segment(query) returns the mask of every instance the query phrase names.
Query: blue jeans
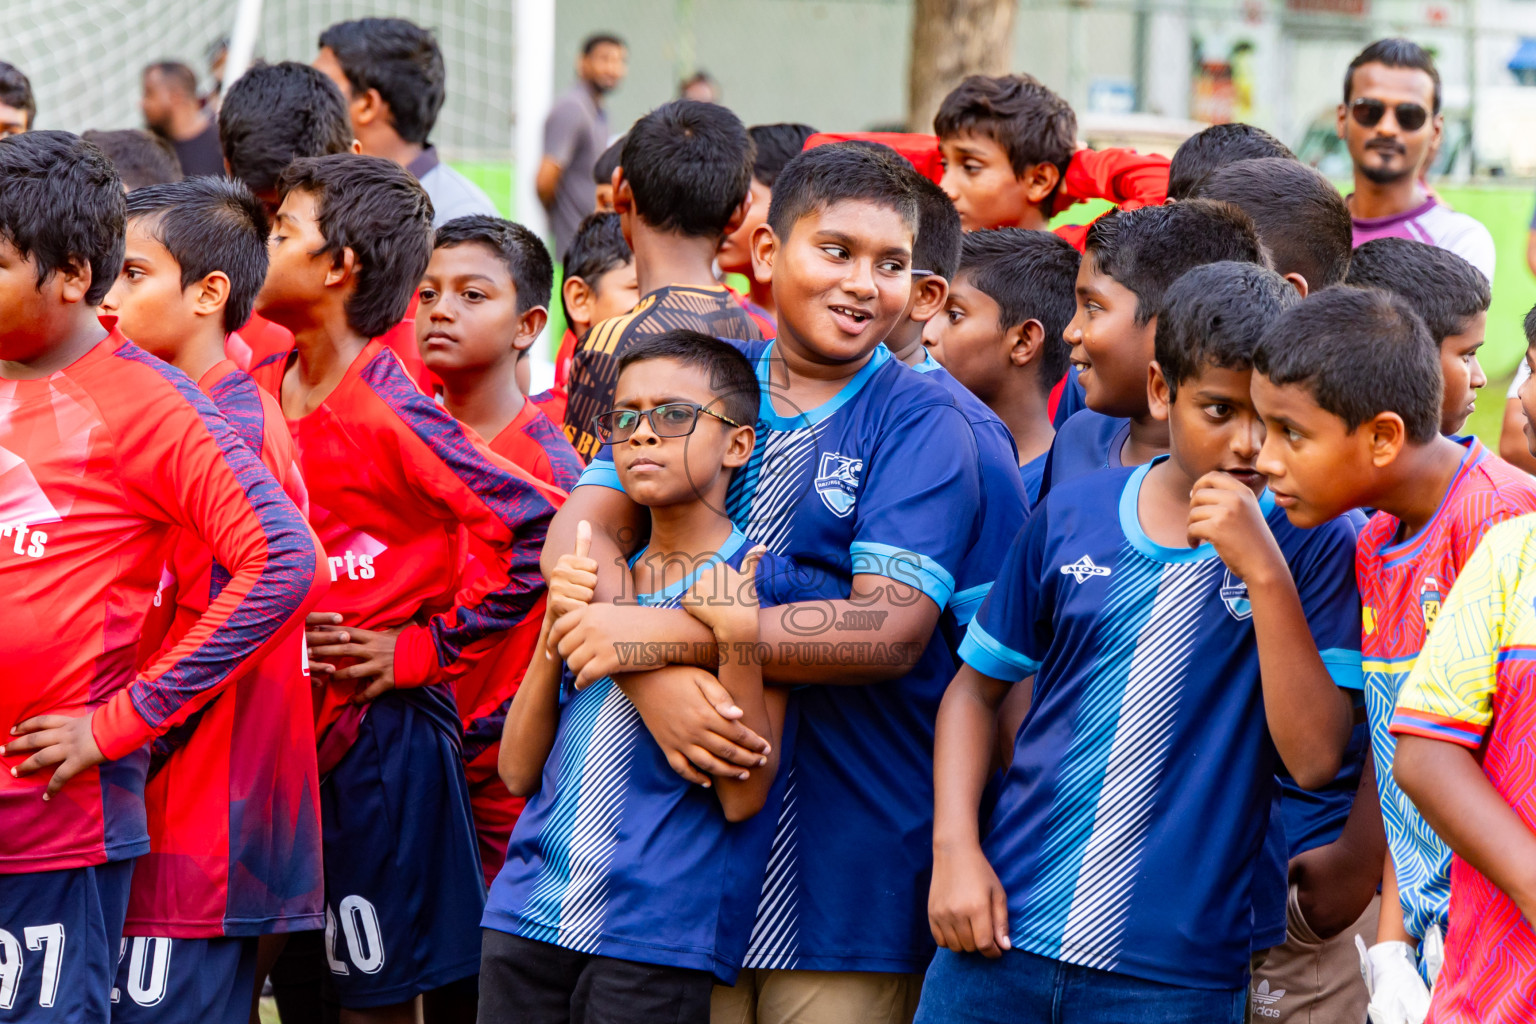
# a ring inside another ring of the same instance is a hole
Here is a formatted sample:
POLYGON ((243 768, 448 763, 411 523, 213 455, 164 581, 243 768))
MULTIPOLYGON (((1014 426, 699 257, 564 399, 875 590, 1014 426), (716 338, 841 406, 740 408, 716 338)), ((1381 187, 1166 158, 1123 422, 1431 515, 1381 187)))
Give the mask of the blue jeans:
POLYGON ((928 969, 915 1024, 950 1024, 961 1020, 981 1024, 1239 1024, 1244 1018, 1247 989, 1211 990, 1167 985, 1125 975, 1073 965, 1015 950, 993 961, 976 954, 959 954, 940 948, 928 969))

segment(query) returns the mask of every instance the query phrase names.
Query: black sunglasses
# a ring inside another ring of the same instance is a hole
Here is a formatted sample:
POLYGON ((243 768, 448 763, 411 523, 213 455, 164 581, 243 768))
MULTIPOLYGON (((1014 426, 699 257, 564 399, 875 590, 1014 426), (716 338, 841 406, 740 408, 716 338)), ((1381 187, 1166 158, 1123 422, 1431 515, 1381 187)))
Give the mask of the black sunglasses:
MULTIPOLYGON (((1365 128, 1374 128, 1382 121, 1387 109, 1387 104, 1380 99, 1361 97, 1353 100, 1350 105, 1350 113, 1354 121, 1365 128)), ((1394 105, 1394 114, 1396 122, 1400 129, 1406 132, 1416 131, 1424 126, 1429 117, 1429 113, 1424 106, 1413 102, 1405 102, 1394 105)))
POLYGON ((677 402, 660 405, 648 410, 617 409, 595 416, 592 421, 599 440, 604 444, 625 442, 633 436, 642 418, 648 420, 652 431, 658 437, 670 438, 690 435, 695 430, 700 414, 709 415, 733 427, 743 425, 725 416, 692 403, 677 402))

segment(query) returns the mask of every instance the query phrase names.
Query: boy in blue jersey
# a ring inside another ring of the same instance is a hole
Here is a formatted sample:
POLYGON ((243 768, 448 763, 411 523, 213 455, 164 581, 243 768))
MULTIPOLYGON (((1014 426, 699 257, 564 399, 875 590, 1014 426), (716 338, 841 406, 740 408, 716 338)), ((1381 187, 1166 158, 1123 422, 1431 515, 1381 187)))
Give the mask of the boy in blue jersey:
POLYGON ((1089 231, 1076 282, 1076 311, 1064 334, 1088 408, 1074 415, 1056 431, 1039 491, 1042 499, 1056 484, 1099 468, 1141 465, 1168 451, 1168 425, 1150 415, 1147 384, 1158 311, 1167 288, 1192 267, 1225 260, 1263 263, 1262 250, 1250 217, 1228 204, 1197 200, 1112 214, 1095 222, 1089 231))
MULTIPOLYGON (((482 1019, 562 1022, 574 1020, 661 1020, 707 1024, 714 981, 733 982, 745 950, 777 813, 755 816, 768 802, 780 752, 788 691, 762 686, 754 579, 761 555, 723 512, 730 480, 752 456, 759 389, 752 367, 735 348, 696 332, 676 331, 637 341, 621 358, 613 408, 593 426, 614 450, 616 469, 627 495, 650 513, 650 542, 632 561, 626 599, 644 606, 682 607, 711 630, 719 652, 719 681, 743 715, 742 721, 771 743, 758 768, 736 768, 701 788, 679 777, 644 732, 637 711, 611 678, 574 691, 563 682, 559 662, 537 654, 507 714, 498 767, 505 783, 530 801, 515 827, 505 864, 492 887, 485 916, 480 1013, 482 1019)), ((592 598, 598 564, 589 557, 590 527, 582 525, 573 554, 562 557, 553 574, 543 630, 592 598)))
POLYGON ((1323 784, 1336 772, 1350 729, 1350 701, 1339 687, 1359 687, 1358 602, 1352 578, 1353 530, 1343 521, 1305 532, 1287 524, 1254 465, 1263 433, 1249 396, 1252 352, 1264 327, 1296 298, 1283 278, 1254 264, 1226 262, 1193 270, 1170 288, 1149 384, 1153 414, 1168 425, 1171 453, 1147 466, 1086 475, 1050 493, 1016 541, 961 650, 964 664, 943 700, 935 749, 935 861, 929 920, 942 948, 928 971, 919 1021, 1239 1022, 1243 1017, 1254 916, 1249 893, 1273 798, 1277 752, 1303 784, 1323 784), (990 765, 988 740, 1007 689, 1033 675, 1032 701, 984 838, 976 816, 990 765))
MULTIPOLYGON (((797 741, 786 751, 787 789, 744 972, 734 988, 716 992, 715 1017, 725 1021, 892 1022, 909 1020, 932 948, 922 911, 930 854, 932 724, 953 660, 946 643, 932 641, 979 530, 980 488, 973 430, 944 388, 898 363, 881 343, 908 308, 918 203, 908 179, 863 146, 834 143, 792 159, 776 181, 768 223, 755 237, 754 266, 771 277, 778 313, 778 339, 743 346, 764 389, 754 456, 733 481, 727 509, 748 538, 790 558, 805 572, 794 603, 760 613, 764 679, 780 685, 800 684, 797 741)), ((710 634, 684 612, 594 604, 563 616, 552 635, 581 682, 627 669, 626 690, 674 767, 695 778, 758 762, 764 742, 738 721, 717 685, 655 675, 640 677, 616 657, 627 641, 679 642, 682 656, 710 634)), ((593 523, 599 599, 620 575, 613 561, 634 549, 635 507, 613 484, 611 463, 594 461, 554 526, 546 562, 570 549, 578 519, 593 523)))
POLYGON ((1066 369, 1068 350, 1062 335, 1074 312, 1074 289, 1080 256, 1068 243, 1051 234, 1012 228, 966 234, 957 277, 953 280, 943 313, 926 324, 922 339, 936 360, 967 389, 979 397, 1005 424, 1015 443, 1021 476, 1031 505, 1037 500, 1045 462, 1054 433, 1047 411, 1049 393, 1066 369))
POLYGON ((1254 401, 1269 431, 1258 463, 1293 523, 1306 528, 1356 508, 1378 509, 1358 537, 1356 571, 1363 607, 1365 697, 1378 793, 1388 839, 1375 944, 1363 955, 1372 1019, 1397 1023, 1422 1020, 1433 972, 1418 960, 1436 929, 1444 933, 1448 916, 1450 852, 1393 780, 1395 740, 1389 729, 1399 691, 1413 667, 1445 596, 1486 531, 1498 522, 1536 510, 1536 487, 1528 476, 1493 455, 1475 439, 1457 440, 1440 434, 1444 395, 1440 355, 1426 326, 1405 301, 1381 290, 1346 288, 1324 289, 1279 320, 1255 354, 1254 401))

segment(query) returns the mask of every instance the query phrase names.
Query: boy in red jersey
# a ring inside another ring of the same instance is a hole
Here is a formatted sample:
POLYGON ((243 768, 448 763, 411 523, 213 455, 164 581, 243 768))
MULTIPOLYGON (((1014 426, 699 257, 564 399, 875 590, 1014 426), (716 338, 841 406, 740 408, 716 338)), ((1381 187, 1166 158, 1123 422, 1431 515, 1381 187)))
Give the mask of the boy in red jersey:
MULTIPOLYGON (((301 632, 295 629, 277 651, 204 709, 196 731, 175 730, 155 745, 146 797, 152 849, 136 865, 125 934, 134 937, 120 963, 113 1021, 245 1022, 261 970, 256 937, 323 928, 320 822, 310 688, 301 632)), ((276 402, 225 357, 225 336, 246 320, 267 269, 265 214, 247 188, 238 182, 202 177, 131 192, 123 270, 101 306, 137 344, 186 373, 228 419, 246 446, 259 457, 302 512, 308 507, 293 444, 276 402)), ((204 541, 184 530, 172 540, 141 648, 152 658, 172 647, 205 612, 226 575, 204 541)), ((274 953, 282 939, 264 945, 274 953)))
MULTIPOLYGON (((1536 908, 1531 899, 1531 866, 1536 863, 1536 809, 1530 775, 1533 716, 1531 674, 1536 658, 1536 623, 1530 611, 1536 604, 1536 518, 1526 516, 1492 528, 1467 561, 1398 699, 1389 730, 1397 738, 1396 781, 1455 853, 1450 870, 1450 912, 1444 965, 1433 990, 1428 1019, 1439 1024, 1512 1024, 1536 1017, 1536 908)), ((1527 367, 1536 361, 1536 312, 1526 316, 1527 367)), ((1518 394, 1527 417, 1536 406, 1536 388, 1527 377, 1518 394)), ((1536 445, 1528 426, 1527 446, 1536 445)))
POLYGON ((776 334, 771 282, 757 280, 753 271, 751 255, 752 237, 757 228, 766 222, 774 182, 785 165, 804 148, 806 141, 816 133, 810 126, 795 123, 753 125, 748 130, 754 144, 753 168, 749 192, 751 202, 740 224, 722 240, 717 256, 717 264, 722 272, 742 274, 749 280, 749 295, 732 292, 757 325, 766 341, 776 334))
MULTIPOLYGON (((1169 159, 1122 149, 1091 150, 1077 148, 1075 113, 1065 101, 1030 75, 969 76, 946 97, 933 121, 945 167, 941 185, 954 201, 966 230, 1006 227, 1046 230, 1051 217, 1077 202, 1092 199, 1107 199, 1123 209, 1162 204, 1167 196, 1169 159)), ((1069 224, 1056 232, 1082 251, 1087 226, 1069 224)))
POLYGON ((104 155, 68 132, 37 132, 0 142, 0 502, 0 577, 7 600, 0 616, 0 655, 8 680, 0 690, 0 719, 11 736, 1 750, 0 797, 0 1020, 107 1021, 134 859, 149 851, 143 795, 151 741, 185 725, 227 686, 272 654, 315 601, 324 563, 302 515, 210 401, 184 376, 100 324, 95 311, 122 265, 125 208, 121 184, 104 155), (223 572, 224 585, 176 645, 143 671, 136 671, 139 636, 155 594, 166 543, 177 528, 203 538, 223 572))
POLYGON ((377 335, 402 319, 431 255, 430 201, 409 172, 382 158, 340 155, 294 161, 282 178, 283 200, 272 230, 269 273, 256 305, 260 314, 294 332, 297 345, 286 357, 256 369, 257 380, 279 397, 298 449, 311 503, 311 519, 329 555, 332 590, 309 630, 311 669, 325 681, 318 712, 327 915, 326 957, 344 1020, 411 1020, 417 997, 476 974, 479 964, 479 918, 484 892, 460 751, 460 722, 450 686, 495 648, 502 635, 532 612, 543 590, 536 560, 557 493, 491 452, 416 387, 377 335), (485 548, 485 575, 456 593, 462 530, 485 548))
MULTIPOLYGON (((518 365, 547 322, 553 268, 543 243, 525 227, 492 217, 472 215, 451 220, 436 231, 433 255, 419 290, 418 337, 424 363, 443 383, 442 403, 449 413, 486 440, 490 449, 563 493, 575 485, 583 465, 560 429, 525 396, 516 380, 518 365)), ((480 665, 455 683, 454 692, 465 734, 463 757, 487 887, 499 871, 523 800, 510 794, 497 775, 497 747, 509 705, 532 656, 544 610, 541 600, 480 665)), ((484 573, 485 556, 473 549, 466 575, 472 579, 484 573)))
POLYGON ((1307 528, 1356 507, 1378 509, 1358 538, 1356 570, 1362 603, 1365 698, 1379 799, 1388 843, 1376 940, 1364 958, 1372 1019, 1420 1018, 1428 1001, 1418 947, 1434 928, 1445 931, 1449 899, 1450 851, 1394 780, 1395 738, 1390 730, 1398 697, 1450 589, 1484 534, 1496 523, 1536 510, 1536 484, 1472 439, 1459 441, 1440 434, 1444 390, 1440 352, 1424 323, 1403 300, 1382 290, 1327 288, 1290 310, 1268 331, 1255 357, 1254 400, 1268 431, 1257 465, 1293 523, 1307 528))

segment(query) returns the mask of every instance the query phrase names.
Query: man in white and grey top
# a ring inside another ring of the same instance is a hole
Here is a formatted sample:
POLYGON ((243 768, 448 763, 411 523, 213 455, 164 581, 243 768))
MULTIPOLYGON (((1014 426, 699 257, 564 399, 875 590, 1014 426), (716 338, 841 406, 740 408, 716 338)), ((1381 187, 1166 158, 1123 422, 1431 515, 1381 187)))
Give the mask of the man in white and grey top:
POLYGON ((427 140, 445 99, 445 68, 441 51, 431 32, 403 18, 365 18, 331 25, 319 38, 320 51, 312 65, 336 83, 346 100, 353 131, 363 153, 392 160, 414 173, 432 200, 435 227, 466 214, 499 215, 494 203, 474 183, 441 161, 435 148, 427 140))
POLYGON ((564 254, 583 218, 595 211, 595 187, 592 177, 593 165, 609 144, 609 128, 601 98, 620 84, 627 72, 627 52, 624 42, 616 36, 602 32, 586 38, 577 62, 577 81, 555 101, 546 120, 544 134, 544 154, 536 178, 537 193, 549 215, 556 242, 557 257, 564 254))

